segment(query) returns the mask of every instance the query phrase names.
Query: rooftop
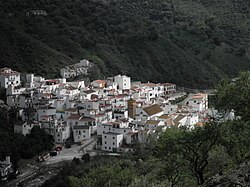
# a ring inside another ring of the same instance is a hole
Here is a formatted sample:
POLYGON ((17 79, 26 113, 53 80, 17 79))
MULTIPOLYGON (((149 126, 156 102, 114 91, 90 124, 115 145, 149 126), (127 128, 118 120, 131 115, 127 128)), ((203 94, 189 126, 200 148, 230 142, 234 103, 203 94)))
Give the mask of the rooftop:
POLYGON ((145 124, 150 125, 148 124, 152 125, 150 124, 155 125, 156 125, 160 123, 160 121, 158 120, 147 120, 145 124))
POLYGON ((143 109, 147 114, 151 116, 152 115, 159 113, 163 111, 159 105, 157 104, 155 104, 144 108, 143 109))
POLYGON ((78 129, 89 129, 91 127, 88 125, 77 125, 73 126, 73 129, 77 130, 78 129))

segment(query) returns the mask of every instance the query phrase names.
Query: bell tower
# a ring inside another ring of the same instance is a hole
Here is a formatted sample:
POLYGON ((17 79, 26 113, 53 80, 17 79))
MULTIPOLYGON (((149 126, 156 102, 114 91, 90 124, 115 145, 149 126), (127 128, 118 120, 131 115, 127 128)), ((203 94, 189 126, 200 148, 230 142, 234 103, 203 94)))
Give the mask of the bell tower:
POLYGON ((131 99, 128 100, 128 116, 131 118, 135 119, 136 109, 136 100, 135 100, 131 98, 131 99))

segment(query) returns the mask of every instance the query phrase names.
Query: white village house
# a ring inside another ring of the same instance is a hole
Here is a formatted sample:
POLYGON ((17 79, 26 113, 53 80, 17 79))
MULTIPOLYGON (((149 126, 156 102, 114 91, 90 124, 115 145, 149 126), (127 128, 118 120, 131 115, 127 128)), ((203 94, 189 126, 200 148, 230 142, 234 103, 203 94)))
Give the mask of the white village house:
POLYGON ((0 87, 7 88, 10 86, 19 86, 21 82, 20 81, 20 73, 16 71, 11 70, 13 69, 8 68, 4 67, 6 68, 1 68, 0 71, 0 87))

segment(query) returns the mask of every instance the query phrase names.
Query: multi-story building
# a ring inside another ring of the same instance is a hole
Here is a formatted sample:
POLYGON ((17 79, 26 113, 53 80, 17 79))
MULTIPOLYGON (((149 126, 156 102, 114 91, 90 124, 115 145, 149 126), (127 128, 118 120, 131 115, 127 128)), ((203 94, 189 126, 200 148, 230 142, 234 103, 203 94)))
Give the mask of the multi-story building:
POLYGON ((131 78, 124 75, 123 76, 119 75, 118 75, 114 77, 114 82, 116 82, 118 86, 118 89, 122 90, 126 90, 131 88, 131 78))
POLYGON ((83 140, 90 139, 91 137, 91 129, 89 125, 74 125, 72 131, 73 129, 73 134, 74 142, 82 142, 83 140))
POLYGON ((14 124, 14 133, 19 133, 24 135, 25 137, 28 133, 29 135, 31 131, 34 126, 38 126, 41 127, 41 124, 39 122, 35 121, 20 121, 14 124))
POLYGON ((81 75, 86 75, 88 74, 88 70, 91 66, 91 64, 88 60, 84 59, 79 62, 79 63, 68 66, 64 68, 62 68, 60 72, 62 77, 65 78, 70 78, 75 77, 81 75))
POLYGON ((190 99, 186 102, 186 105, 190 106, 195 110, 200 112, 208 109, 208 96, 207 94, 197 93, 199 94, 192 95, 190 99))
POLYGON ((121 133, 109 132, 102 134, 102 150, 112 152, 116 152, 118 148, 122 145, 123 139, 123 134, 121 133))
POLYGON ((16 71, 14 71, 9 68, 1 68, 0 71, 0 87, 7 88, 10 86, 19 86, 21 82, 20 81, 20 73, 16 71))

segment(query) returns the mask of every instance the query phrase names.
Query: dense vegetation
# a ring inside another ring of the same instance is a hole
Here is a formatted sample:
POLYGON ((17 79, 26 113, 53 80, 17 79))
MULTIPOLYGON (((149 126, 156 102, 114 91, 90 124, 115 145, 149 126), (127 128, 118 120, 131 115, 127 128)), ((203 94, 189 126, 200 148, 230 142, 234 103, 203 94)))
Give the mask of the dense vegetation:
MULTIPOLYGON (((218 174, 220 175, 238 167, 242 162, 249 161, 250 155, 250 138, 250 128, 249 113, 242 115, 242 118, 233 121, 219 122, 212 122, 202 127, 198 127, 191 131, 186 129, 174 128, 167 129, 157 141, 154 137, 148 144, 138 145, 135 153, 126 154, 118 158, 102 157, 89 157, 85 155, 82 163, 78 160, 74 160, 70 166, 66 166, 58 176, 46 182, 43 186, 97 187, 116 187, 120 186, 137 187, 174 187, 193 187, 201 185, 205 185, 209 178, 218 174)), ((243 105, 242 101, 249 103, 250 99, 248 94, 250 90, 250 72, 244 72, 233 82, 222 81, 217 87, 221 89, 216 94, 216 107, 226 112, 230 109, 234 108, 237 114, 245 114, 244 112, 249 110, 250 105, 247 104, 243 105), (230 97, 231 93, 226 90, 236 88, 242 90, 234 97, 230 97), (232 105, 225 105, 229 96, 232 105), (243 107, 238 107, 237 102, 243 107)), ((223 181, 228 186, 234 186, 232 183, 223 181)))
POLYGON ((5 122, 1 120, 0 135, 0 159, 3 160, 5 159, 5 156, 11 156, 11 160, 15 167, 17 167, 17 163, 19 159, 24 158, 24 159, 31 158, 47 150, 51 150, 53 148, 54 142, 53 138, 52 136, 47 134, 44 130, 38 127, 36 127, 32 128, 31 133, 25 136, 18 134, 13 133, 13 132, 12 128, 4 127, 3 128, 5 122))
POLYGON ((0 66, 9 66, 21 71, 34 72, 46 76, 55 76, 59 74, 59 68, 66 65, 75 62, 82 58, 87 58, 96 63, 100 70, 95 78, 122 73, 128 74, 136 80, 160 82, 167 81, 187 86, 198 87, 209 87, 226 75, 234 76, 239 71, 249 69, 249 44, 250 30, 249 17, 250 2, 246 0, 223 0, 219 1, 195 0, 149 0, 145 1, 137 0, 88 0, 84 1, 72 0, 58 0, 54 1, 42 0, 0 1, 0 47, 1 51, 0 66), (46 11, 47 16, 37 16, 26 13, 37 9, 46 11))

